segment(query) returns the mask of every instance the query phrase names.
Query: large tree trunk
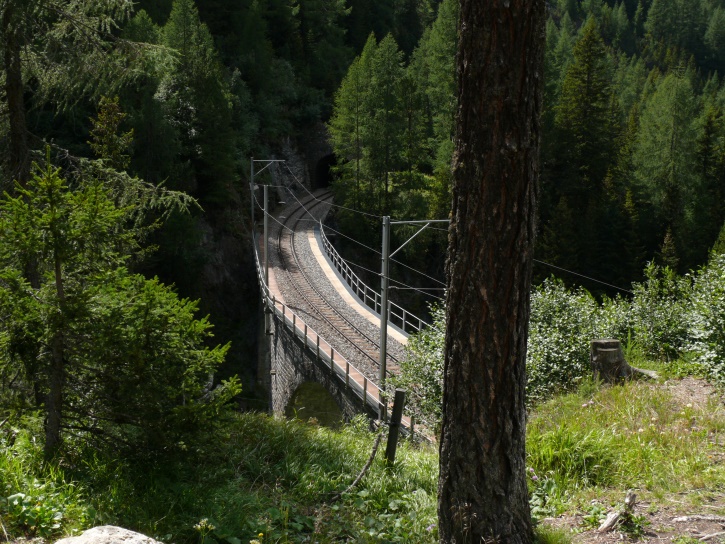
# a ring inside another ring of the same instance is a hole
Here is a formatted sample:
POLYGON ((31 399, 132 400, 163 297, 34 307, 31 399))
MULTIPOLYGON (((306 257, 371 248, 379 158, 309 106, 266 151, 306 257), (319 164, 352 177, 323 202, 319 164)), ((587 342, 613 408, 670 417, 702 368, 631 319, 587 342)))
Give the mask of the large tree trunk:
POLYGON ((458 105, 453 172, 453 209, 449 236, 447 322, 442 432, 440 450, 439 513, 441 543, 528 543, 533 541, 525 469, 525 366, 537 187, 545 13, 543 0, 461 0, 458 61, 458 105))
POLYGON ((7 97, 9 126, 10 130, 9 139, 9 172, 11 177, 22 185, 28 181, 30 169, 30 157, 27 133, 21 63, 21 42, 19 33, 17 29, 18 22, 13 2, 8 2, 2 15, 2 26, 5 78, 5 92, 7 97))

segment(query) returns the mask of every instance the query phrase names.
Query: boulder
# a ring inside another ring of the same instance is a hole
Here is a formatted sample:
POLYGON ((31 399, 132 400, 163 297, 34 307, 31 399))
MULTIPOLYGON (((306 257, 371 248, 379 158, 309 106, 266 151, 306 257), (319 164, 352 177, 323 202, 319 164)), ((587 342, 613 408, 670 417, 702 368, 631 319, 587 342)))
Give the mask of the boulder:
POLYGON ((56 544, 162 544, 157 541, 145 535, 128 530, 120 527, 112 526, 99 526, 90 529, 77 536, 65 538, 57 541, 56 544))

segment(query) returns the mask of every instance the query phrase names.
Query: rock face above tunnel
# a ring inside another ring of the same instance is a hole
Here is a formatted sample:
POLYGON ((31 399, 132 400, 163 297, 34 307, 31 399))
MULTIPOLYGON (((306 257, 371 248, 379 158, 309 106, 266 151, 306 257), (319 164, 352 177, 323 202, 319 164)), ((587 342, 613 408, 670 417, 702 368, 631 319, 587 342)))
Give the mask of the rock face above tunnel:
POLYGON ((328 187, 332 181, 330 169, 336 162, 334 154, 329 142, 329 134, 326 127, 323 123, 319 123, 309 130, 303 143, 303 152, 306 158, 307 167, 310 175, 310 186, 312 190, 328 187))

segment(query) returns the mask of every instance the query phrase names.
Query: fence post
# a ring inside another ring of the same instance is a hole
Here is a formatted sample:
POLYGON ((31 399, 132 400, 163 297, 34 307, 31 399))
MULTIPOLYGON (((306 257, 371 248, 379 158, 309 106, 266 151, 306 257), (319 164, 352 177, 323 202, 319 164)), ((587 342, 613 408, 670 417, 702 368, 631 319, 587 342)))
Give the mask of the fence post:
POLYGON ((395 460, 399 431, 402 419, 403 408, 405 401, 405 391, 401 389, 396 389, 394 399, 392 415, 390 420, 388 438, 385 457, 388 464, 393 464, 395 460))

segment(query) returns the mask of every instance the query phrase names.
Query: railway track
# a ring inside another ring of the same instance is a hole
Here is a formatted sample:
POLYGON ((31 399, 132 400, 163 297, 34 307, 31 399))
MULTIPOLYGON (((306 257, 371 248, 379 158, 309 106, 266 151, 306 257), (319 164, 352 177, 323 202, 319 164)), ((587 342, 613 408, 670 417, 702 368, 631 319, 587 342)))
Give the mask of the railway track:
MULTIPOLYGON (((310 215, 328 203, 333 193, 329 191, 320 195, 300 201, 300 206, 283 218, 283 227, 279 231, 277 248, 283 274, 305 306, 305 310, 314 314, 334 331, 342 342, 365 359, 368 367, 378 371, 380 354, 378 341, 367 334, 333 306, 320 291, 301 265, 295 246, 295 234, 307 236, 308 227, 304 223, 314 220, 310 215)), ((394 355, 388 353, 387 362, 388 375, 396 373, 399 369, 398 360, 394 355)), ((368 377, 377 380, 377 375, 368 377)))

